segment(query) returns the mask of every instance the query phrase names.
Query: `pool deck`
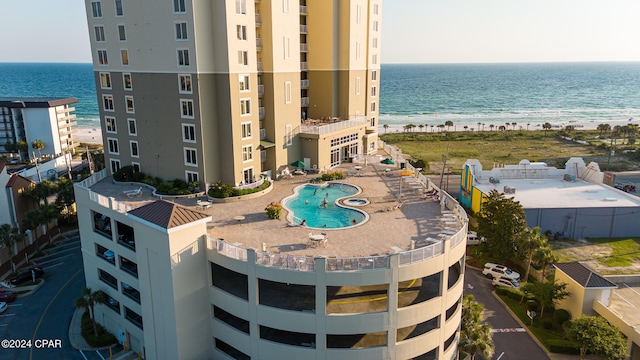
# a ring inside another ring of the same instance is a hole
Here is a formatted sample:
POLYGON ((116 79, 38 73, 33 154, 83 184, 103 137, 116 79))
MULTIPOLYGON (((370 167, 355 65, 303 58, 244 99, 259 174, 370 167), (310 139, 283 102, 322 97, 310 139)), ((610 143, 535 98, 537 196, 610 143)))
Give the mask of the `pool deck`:
MULTIPOLYGON (((388 166, 371 164, 364 167, 363 176, 348 176, 343 182, 359 186, 363 192, 353 197, 368 199, 372 204, 356 207, 370 215, 368 221, 351 227, 340 229, 315 229, 297 226, 288 226, 287 213, 284 209, 280 220, 269 219, 266 215, 265 208, 270 202, 280 202, 286 197, 292 195, 295 187, 308 182, 313 176, 296 176, 290 179, 277 180, 273 182, 273 190, 267 194, 256 199, 226 203, 216 203, 206 210, 197 210, 196 202, 204 198, 181 199, 175 202, 179 204, 212 216, 212 221, 207 224, 209 237, 222 238, 226 242, 245 248, 261 249, 264 242, 268 251, 297 255, 336 257, 359 257, 392 253, 400 249, 409 250, 411 240, 415 241, 416 248, 427 244, 426 238, 437 238, 445 227, 452 227, 451 223, 446 224, 441 220, 440 204, 430 199, 425 199, 405 181, 402 185, 402 206, 398 209, 392 208, 399 203, 396 200, 402 179, 397 168, 388 173, 381 172, 388 166), (307 246, 309 234, 319 234, 322 232, 327 233, 328 247, 311 247, 307 246)), ((100 194, 113 197, 118 201, 137 207, 156 200, 148 189, 143 189, 142 194, 134 199, 129 198, 122 192, 133 188, 131 184, 115 184, 109 177, 92 186, 91 190, 100 194)), ((342 171, 346 174, 352 170, 355 164, 344 164, 333 170, 342 171)))

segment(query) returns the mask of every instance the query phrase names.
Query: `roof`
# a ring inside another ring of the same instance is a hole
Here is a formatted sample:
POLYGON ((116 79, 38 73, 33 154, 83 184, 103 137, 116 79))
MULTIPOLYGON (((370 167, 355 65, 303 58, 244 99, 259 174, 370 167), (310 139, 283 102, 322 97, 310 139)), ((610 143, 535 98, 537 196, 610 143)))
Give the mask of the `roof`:
POLYGON ((594 272, 579 262, 569 262, 567 263, 560 263, 554 264, 554 266, 585 288, 617 288, 617 285, 594 272))
POLYGON ((15 108, 47 108, 64 105, 76 103, 79 101, 75 98, 61 98, 53 97, 49 98, 43 97, 30 97, 16 98, 0 97, 0 107, 15 108))
POLYGON ((7 188, 13 187, 16 182, 18 179, 22 179, 30 183, 34 183, 35 185, 35 181, 34 181, 19 174, 13 173, 14 174, 10 174, 10 176, 9 180, 6 185, 7 188))
POLYGON ((176 204, 161 200, 159 200, 129 211, 128 213, 163 228, 168 229, 176 227, 200 220, 208 218, 208 215, 197 211, 191 210, 185 207, 176 204))

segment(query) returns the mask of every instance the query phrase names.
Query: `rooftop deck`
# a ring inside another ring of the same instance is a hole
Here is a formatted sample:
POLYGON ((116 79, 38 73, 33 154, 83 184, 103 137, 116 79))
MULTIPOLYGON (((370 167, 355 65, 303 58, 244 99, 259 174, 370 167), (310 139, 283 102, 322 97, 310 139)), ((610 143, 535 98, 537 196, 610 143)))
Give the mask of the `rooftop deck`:
MULTIPOLYGON (((356 197, 369 199, 371 204, 357 208, 370 214, 369 220, 364 223, 344 229, 313 229, 299 226, 289 227, 285 210, 280 220, 268 219, 264 208, 271 202, 278 202, 292 194, 295 187, 307 183, 311 176, 297 176, 291 179, 276 180, 270 193, 256 199, 226 203, 217 203, 205 210, 199 210, 195 203, 203 198, 179 199, 174 202, 197 211, 201 211, 212 216, 213 220, 207 224, 209 237, 224 239, 225 243, 261 250, 264 243, 268 252, 295 255, 347 258, 386 254, 410 249, 411 241, 415 241, 415 247, 419 248, 431 244, 443 231, 451 233, 452 227, 460 228, 463 224, 459 221, 443 221, 440 204, 429 198, 424 198, 413 182, 409 183, 399 175, 399 170, 383 173, 384 165, 368 165, 358 172, 363 176, 348 176, 343 182, 359 186, 363 191, 356 197), (328 247, 311 247, 307 246, 309 233, 318 234, 327 233, 328 247), (398 209, 393 209, 398 203, 396 199, 402 181, 402 206, 398 209)), ((141 195, 130 199, 123 191, 138 189, 137 185, 113 183, 112 178, 108 177, 90 186, 91 192, 115 199, 119 211, 125 212, 157 199, 148 188, 143 188, 141 195)), ((353 173, 354 164, 343 164, 337 169, 346 173, 353 173)))

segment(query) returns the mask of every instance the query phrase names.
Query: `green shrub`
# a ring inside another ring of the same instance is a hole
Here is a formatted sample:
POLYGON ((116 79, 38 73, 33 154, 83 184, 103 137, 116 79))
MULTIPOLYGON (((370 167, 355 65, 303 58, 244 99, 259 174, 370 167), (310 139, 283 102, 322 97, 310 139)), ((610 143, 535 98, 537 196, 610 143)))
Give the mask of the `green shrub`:
POLYGON ((537 301, 533 300, 527 300, 526 305, 527 310, 532 311, 538 311, 538 305, 537 301))
POLYGON ((549 339, 546 344, 550 352, 557 353, 575 355, 580 355, 580 349, 573 342, 566 340, 561 340, 549 339))
POLYGON ((217 198, 225 198, 245 195, 258 192, 267 189, 271 184, 269 181, 265 180, 263 184, 255 188, 249 189, 237 189, 233 186, 222 182, 217 182, 211 185, 207 193, 210 197, 217 198))
POLYGON ((282 210, 282 206, 280 203, 276 202, 271 202, 265 209, 268 217, 272 219, 279 219, 281 215, 282 210))
POLYGON ((554 313, 554 320, 557 324, 561 325, 565 322, 569 320, 570 320, 571 316, 569 312, 567 310, 563 309, 556 309, 554 313))
POLYGON ((520 301, 522 299, 523 293, 521 290, 512 288, 502 287, 496 287, 495 292, 499 295, 503 295, 508 297, 512 299, 520 301))
POLYGON ((84 338, 90 346, 95 347, 102 347, 114 344, 117 342, 116 338, 110 333, 100 324, 96 324, 98 335, 96 338, 93 329, 93 324, 89 315, 88 309, 87 311, 86 309, 82 316, 81 323, 81 333, 84 338))
POLYGON ((548 318, 544 318, 543 320, 542 318, 542 327, 546 330, 551 330, 553 327, 553 320, 548 318))
POLYGON ((342 172, 336 171, 335 172, 327 173, 326 173, 321 176, 322 181, 328 181, 339 180, 344 179, 344 175, 342 172))

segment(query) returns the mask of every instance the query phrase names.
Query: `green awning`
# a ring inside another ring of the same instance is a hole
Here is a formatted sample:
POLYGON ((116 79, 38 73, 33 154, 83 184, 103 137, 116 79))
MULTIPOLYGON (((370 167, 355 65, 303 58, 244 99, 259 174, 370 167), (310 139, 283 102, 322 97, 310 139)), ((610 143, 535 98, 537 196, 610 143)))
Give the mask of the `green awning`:
POLYGON ((258 149, 260 150, 270 148, 275 146, 276 144, 272 142, 264 140, 261 140, 258 149))

